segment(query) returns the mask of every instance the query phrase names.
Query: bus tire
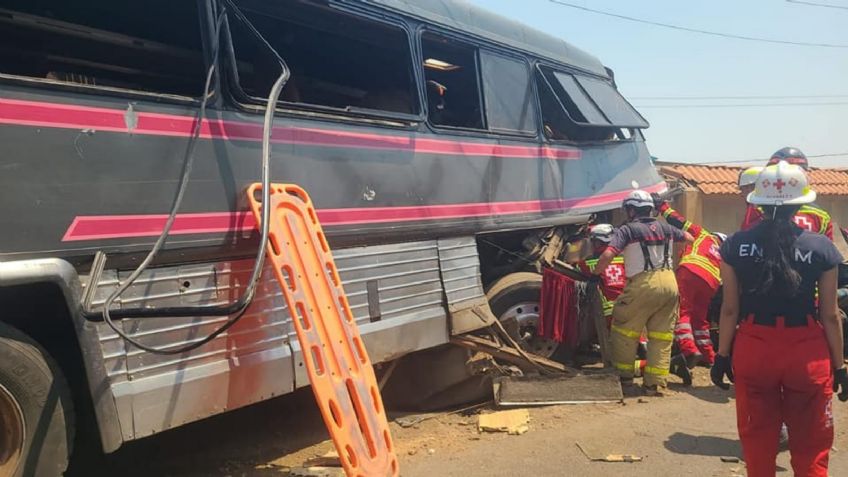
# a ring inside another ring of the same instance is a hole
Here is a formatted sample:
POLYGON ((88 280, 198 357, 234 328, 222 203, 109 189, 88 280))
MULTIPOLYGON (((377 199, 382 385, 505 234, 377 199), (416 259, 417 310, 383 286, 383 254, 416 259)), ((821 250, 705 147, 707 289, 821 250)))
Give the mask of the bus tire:
POLYGON ((530 272, 516 272, 504 276, 494 282, 489 288, 486 294, 490 307, 495 317, 503 324, 507 331, 525 350, 547 358, 553 358, 560 347, 558 343, 536 336, 535 329, 538 320, 542 283, 542 275, 530 272))
POLYGON ((15 328, 0 322, 0 474, 16 477, 58 477, 65 472, 72 449, 74 434, 74 417, 70 391, 64 376, 57 365, 45 350, 29 337, 15 328))

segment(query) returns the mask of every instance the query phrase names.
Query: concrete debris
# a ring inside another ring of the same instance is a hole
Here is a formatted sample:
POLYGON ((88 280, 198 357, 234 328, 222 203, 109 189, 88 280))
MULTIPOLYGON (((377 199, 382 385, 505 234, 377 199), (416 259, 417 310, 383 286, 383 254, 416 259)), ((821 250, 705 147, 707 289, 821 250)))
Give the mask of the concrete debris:
POLYGON ((629 454, 617 454, 595 453, 589 453, 579 442, 575 444, 581 452, 591 461, 596 462, 623 463, 629 463, 640 462, 644 459, 640 456, 629 454))
POLYGON ((720 458, 722 462, 729 463, 739 463, 740 461, 741 460, 737 457, 729 456, 721 456, 720 458))
POLYGON ((427 413, 423 414, 417 414, 399 417, 394 420, 398 425, 404 428, 412 427, 424 421, 440 415, 440 413, 427 413))
POLYGON ((436 452, 436 450, 432 448, 429 448, 427 451, 428 455, 434 455, 436 452))
POLYGON ((339 467, 319 467, 295 467, 291 469, 289 475, 292 477, 345 477, 345 473, 343 469, 339 467))
POLYGON ((501 411, 485 414, 480 414, 478 418, 478 430, 482 432, 506 432, 511 435, 519 435, 523 434, 529 430, 529 422, 530 418, 528 410, 524 409, 514 409, 516 410, 501 411))
POLYGON ((320 456, 316 456, 303 463, 303 467, 309 468, 310 467, 341 467, 342 465, 338 454, 334 449, 320 456))

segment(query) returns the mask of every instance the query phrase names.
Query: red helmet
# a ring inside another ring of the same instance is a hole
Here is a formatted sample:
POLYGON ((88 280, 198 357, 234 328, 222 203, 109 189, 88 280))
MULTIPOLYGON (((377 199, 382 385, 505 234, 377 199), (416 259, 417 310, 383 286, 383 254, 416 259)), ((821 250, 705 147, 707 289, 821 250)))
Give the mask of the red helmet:
POLYGON ((784 147, 774 153, 766 165, 775 165, 781 161, 785 161, 793 165, 797 165, 801 167, 805 170, 809 169, 808 160, 804 153, 800 149, 793 147, 784 147))

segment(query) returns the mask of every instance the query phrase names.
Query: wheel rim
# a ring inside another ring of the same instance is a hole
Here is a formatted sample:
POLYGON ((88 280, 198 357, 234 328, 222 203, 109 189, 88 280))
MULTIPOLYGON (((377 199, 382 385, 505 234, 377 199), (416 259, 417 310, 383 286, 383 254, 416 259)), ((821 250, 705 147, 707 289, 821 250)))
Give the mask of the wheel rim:
POLYGON ((4 386, 0 385, 0 477, 10 477, 14 475, 20 463, 24 443, 25 429, 23 414, 19 405, 12 395, 4 386))
POLYGON ((556 341, 538 336, 537 329, 539 318, 539 302, 522 302, 514 305, 501 314, 498 320, 505 324, 505 327, 524 350, 546 358, 550 358, 556 350, 558 345, 556 341))

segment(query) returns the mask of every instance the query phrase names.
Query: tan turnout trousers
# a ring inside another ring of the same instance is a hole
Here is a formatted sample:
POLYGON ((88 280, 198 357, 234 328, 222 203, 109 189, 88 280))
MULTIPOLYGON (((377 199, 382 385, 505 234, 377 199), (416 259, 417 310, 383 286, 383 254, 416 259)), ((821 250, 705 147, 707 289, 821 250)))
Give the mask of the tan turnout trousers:
POLYGON ((678 289, 674 271, 667 269, 642 272, 628 279, 625 289, 615 303, 610 335, 613 364, 621 377, 630 378, 634 376, 635 353, 638 341, 643 329, 647 329, 648 335, 647 363, 644 373, 644 385, 665 387, 669 369, 674 327, 678 317, 678 289))

